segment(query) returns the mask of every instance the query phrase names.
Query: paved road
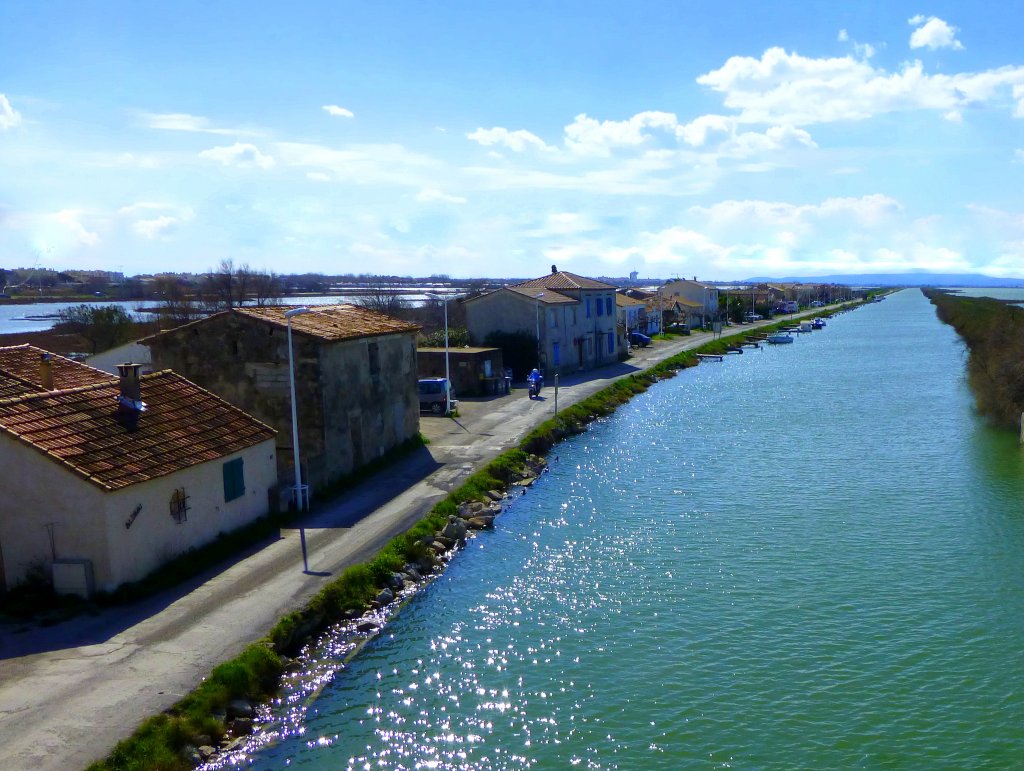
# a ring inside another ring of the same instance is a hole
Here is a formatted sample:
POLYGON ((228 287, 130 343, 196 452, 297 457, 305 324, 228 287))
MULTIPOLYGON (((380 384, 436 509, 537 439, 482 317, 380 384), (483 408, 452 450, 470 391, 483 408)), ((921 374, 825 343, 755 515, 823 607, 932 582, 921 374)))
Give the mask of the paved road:
MULTIPOLYGON (((303 568, 299 527, 282 531, 280 537, 176 590, 134 606, 109 610, 96 616, 78 618, 53 627, 22 631, 0 625, 0 766, 4 769, 74 769, 104 757, 146 717, 163 711, 193 689, 212 668, 264 635, 282 615, 298 607, 347 566, 366 560, 389 538, 409 527, 476 468, 517 443, 528 430, 553 413, 553 389, 548 382, 540 400, 528 400, 522 387, 501 398, 462 400, 459 418, 424 416, 420 426, 430 445, 334 501, 319 506, 301 522, 308 548, 308 571, 303 568)), ((559 390, 559 408, 577 402, 618 378, 711 339, 710 332, 658 343, 640 350, 626 363, 563 378, 559 390)), ((759 325, 734 328, 737 333, 759 325)))

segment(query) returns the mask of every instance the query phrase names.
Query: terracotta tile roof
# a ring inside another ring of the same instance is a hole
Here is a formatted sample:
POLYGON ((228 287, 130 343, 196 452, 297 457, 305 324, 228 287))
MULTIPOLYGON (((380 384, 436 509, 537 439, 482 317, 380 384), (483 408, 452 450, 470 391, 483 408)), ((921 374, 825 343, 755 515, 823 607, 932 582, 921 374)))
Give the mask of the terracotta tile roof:
MULTIPOLYGON (((308 306, 311 312, 292 317, 292 331, 327 341, 337 341, 397 333, 415 333, 422 327, 356 305, 339 303, 332 305, 316 305, 308 306)), ((284 312, 304 306, 290 305, 273 305, 269 306, 247 306, 225 311, 155 335, 139 341, 146 344, 176 333, 182 329, 204 324, 210 319, 229 313, 274 325, 281 328, 288 327, 284 312)))
POLYGON ((526 288, 537 287, 556 290, 603 289, 616 289, 613 285, 565 271, 556 271, 542 277, 530 280, 513 285, 508 288, 526 288))
MULTIPOLYGON (((346 304, 308 306, 312 312, 292 317, 292 328, 294 332, 332 341, 407 332, 417 332, 421 327, 357 305, 346 304)), ((237 308, 232 312, 285 327, 287 323, 284 312, 301 306, 279 306, 270 306, 237 308)))
MULTIPOLYGON (((28 344, 14 346, 0 347, 0 399, 44 390, 40 373, 40 357, 48 352, 28 344)), ((52 368, 54 389, 67 389, 90 384, 116 382, 117 378, 110 374, 56 354, 49 354, 52 368)))
POLYGON ((275 430, 169 370, 141 377, 141 395, 148 408, 133 422, 119 412, 117 398, 120 392, 117 378, 107 376, 108 382, 0 400, 0 433, 21 441, 103 489, 112 491, 178 471, 193 465, 222 458, 274 437, 275 430))
POLYGON ((619 307, 626 307, 643 306, 645 305, 644 301, 633 298, 617 292, 616 297, 616 305, 619 307))
POLYGON ((516 285, 503 288, 521 295, 529 299, 538 301, 545 304, 578 304, 579 301, 574 298, 567 296, 556 291, 552 291, 538 286, 526 287, 522 285, 516 285))

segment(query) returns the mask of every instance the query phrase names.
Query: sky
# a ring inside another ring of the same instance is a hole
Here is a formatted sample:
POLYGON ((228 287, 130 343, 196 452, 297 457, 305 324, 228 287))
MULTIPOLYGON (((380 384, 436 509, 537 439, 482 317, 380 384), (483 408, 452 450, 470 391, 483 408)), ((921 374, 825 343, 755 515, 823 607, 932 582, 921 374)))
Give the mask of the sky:
POLYGON ((458 2, 312 2, 10 0, 0 4, 0 266, 112 270, 129 274, 208 271, 224 259, 268 271, 471 277, 535 277, 557 268, 591 276, 698 277, 709 280, 924 270, 1020 278, 1024 269, 1024 2, 744 2, 689 0, 458 2))

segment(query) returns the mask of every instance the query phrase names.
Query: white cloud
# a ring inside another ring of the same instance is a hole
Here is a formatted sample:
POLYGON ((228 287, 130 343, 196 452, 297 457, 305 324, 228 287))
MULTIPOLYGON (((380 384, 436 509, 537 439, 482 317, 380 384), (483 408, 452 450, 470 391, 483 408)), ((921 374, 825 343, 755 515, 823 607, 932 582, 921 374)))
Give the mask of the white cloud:
POLYGON ((740 224, 790 228, 809 224, 821 220, 847 217, 862 225, 877 225, 898 215, 903 208, 899 202, 887 196, 875 194, 856 198, 829 198, 819 204, 796 205, 788 203, 758 200, 727 200, 707 207, 695 206, 688 210, 690 214, 700 218, 713 228, 732 228, 740 224))
POLYGON ((501 127, 494 127, 489 129, 479 128, 475 131, 467 134, 467 138, 478 143, 483 146, 503 146, 515 152, 524 152, 528 147, 548 152, 555 150, 533 133, 523 130, 510 131, 501 127))
POLYGON ((1024 149, 1019 148, 1014 150, 1014 158, 1015 162, 1024 162, 1024 149))
POLYGON ((72 237, 78 246, 94 246, 99 244, 100 238, 99 233, 88 229, 82 221, 88 214, 82 210, 70 209, 65 209, 49 215, 49 219, 63 227, 72 237))
POLYGON ((919 61, 904 64, 898 72, 889 72, 848 56, 822 59, 809 58, 777 48, 770 48, 759 58, 733 56, 720 68, 700 76, 696 81, 723 95, 725 105, 738 111, 735 120, 744 123, 762 123, 799 126, 836 121, 860 120, 895 111, 932 110, 947 114, 978 104, 994 101, 1008 90, 1012 92, 1018 117, 1024 117, 1024 66, 1008 66, 976 73, 928 75, 919 61))
POLYGON ((848 33, 846 29, 840 29, 836 39, 840 42, 847 42, 849 39, 848 33))
POLYGON ((909 45, 912 49, 927 48, 934 50, 940 48, 950 48, 954 50, 963 50, 963 44, 956 39, 957 28, 953 27, 943 20, 936 17, 927 17, 917 15, 908 20, 909 24, 917 28, 911 34, 909 45))
POLYGON ((268 169, 274 166, 274 157, 261 153, 258 148, 251 144, 237 142, 233 145, 217 147, 202 151, 198 154, 202 158, 219 162, 226 166, 238 166, 243 168, 254 167, 268 169))
POLYGON ((310 169, 312 173, 329 173, 333 179, 361 184, 389 184, 404 187, 428 187, 432 183, 436 183, 439 163, 431 157, 413 152, 398 144, 351 144, 341 149, 319 144, 300 142, 278 142, 273 145, 274 158, 283 166, 310 169))
POLYGON ((16 127, 22 122, 22 118, 19 112, 14 109, 5 95, 0 92, 0 130, 7 130, 16 127))
POLYGON ((146 239, 153 240, 164 237, 168 235, 179 227, 182 221, 176 217, 165 215, 147 220, 139 220, 132 225, 133 230, 146 239))
POLYGON ((624 121, 605 120, 598 121, 583 114, 577 115, 573 122, 565 127, 565 140, 567 148, 577 154, 585 155, 608 156, 613 149, 620 147, 634 147, 652 141, 657 131, 673 140, 677 138, 678 120, 675 114, 656 111, 646 111, 637 114, 624 121))
POLYGON ((321 108, 328 114, 337 117, 354 118, 354 113, 346 108, 336 105, 325 105, 321 108))
POLYGON ((424 188, 416 195, 416 201, 425 203, 434 202, 440 202, 458 204, 465 204, 468 200, 463 197, 447 194, 439 190, 431 188, 424 188))
POLYGON ((256 132, 246 129, 212 127, 208 118, 184 113, 144 113, 140 116, 145 127, 162 130, 214 134, 215 135, 249 136, 257 134, 256 132))
POLYGON ((321 182, 329 182, 331 179, 330 175, 322 172, 307 172, 306 178, 312 181, 321 182))

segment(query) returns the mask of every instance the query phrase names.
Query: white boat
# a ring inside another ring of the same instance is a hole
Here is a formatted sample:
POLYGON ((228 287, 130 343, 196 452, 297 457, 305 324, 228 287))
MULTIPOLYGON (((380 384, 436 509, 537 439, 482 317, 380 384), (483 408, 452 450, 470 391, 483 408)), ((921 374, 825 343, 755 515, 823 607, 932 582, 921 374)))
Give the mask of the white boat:
POLYGON ((791 334, 779 332, 781 333, 775 333, 768 335, 767 342, 771 344, 789 344, 794 342, 794 338, 791 334))

